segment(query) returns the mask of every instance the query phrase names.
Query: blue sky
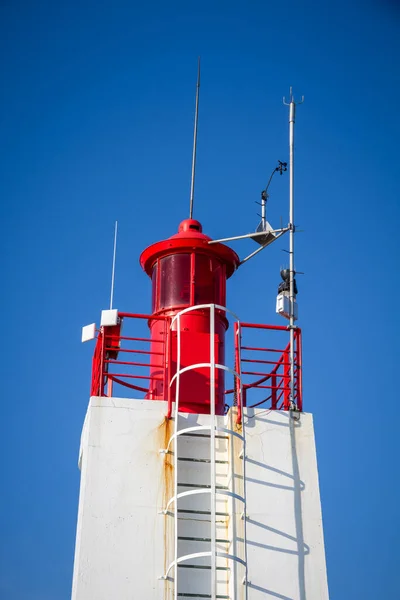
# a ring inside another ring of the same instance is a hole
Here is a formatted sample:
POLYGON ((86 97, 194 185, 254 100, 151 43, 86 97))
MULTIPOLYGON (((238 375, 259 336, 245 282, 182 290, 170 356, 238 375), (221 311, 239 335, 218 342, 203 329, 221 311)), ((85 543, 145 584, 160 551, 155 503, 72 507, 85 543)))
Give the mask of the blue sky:
MULTIPOLYGON (((120 220, 115 303, 121 311, 148 312, 151 286, 139 267, 138 255, 149 244, 172 234, 188 212, 194 97, 197 55, 203 59, 195 214, 209 235, 218 237, 249 232, 258 224, 255 203, 277 159, 287 160, 287 111, 281 102, 290 85, 307 99, 297 113, 296 225, 305 231, 297 235, 296 267, 306 275, 299 277, 300 322, 304 336, 304 407, 314 413, 330 592, 332 600, 399 598, 399 514, 397 386, 399 319, 396 307, 400 288, 397 274, 399 205, 398 182, 400 6, 396 1, 271 3, 255 1, 151 2, 3 2, 0 8, 1 99, 0 104, 3 294, 1 445, 3 483, 0 499, 0 598, 7 600, 59 600, 70 595, 79 481, 77 458, 81 428, 88 400, 92 346, 80 344, 80 327, 95 320, 108 304, 114 219, 120 220)), ((264 252, 236 274, 228 285, 228 306, 247 321, 281 323, 273 311, 280 267, 285 261, 285 241, 264 252)), ((287 220, 287 177, 276 178, 271 186, 270 219, 276 225, 287 220)), ((241 256, 254 248, 251 241, 234 245, 241 256)))

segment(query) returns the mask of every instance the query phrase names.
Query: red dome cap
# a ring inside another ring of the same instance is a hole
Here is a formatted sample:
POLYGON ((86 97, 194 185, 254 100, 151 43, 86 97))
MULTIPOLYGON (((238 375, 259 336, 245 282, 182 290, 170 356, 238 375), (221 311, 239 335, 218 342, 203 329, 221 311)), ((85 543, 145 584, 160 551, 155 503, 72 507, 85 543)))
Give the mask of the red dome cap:
POLYGON ((200 222, 196 220, 192 219, 187 219, 183 221, 179 225, 178 229, 178 233, 184 232, 187 231, 197 231, 201 233, 202 231, 202 226, 200 222))
POLYGON ((179 224, 178 233, 173 235, 168 239, 151 245, 143 251, 140 257, 140 263, 144 271, 151 277, 152 268, 157 259, 173 254, 189 252, 197 250, 204 254, 208 254, 219 259, 222 263, 226 265, 226 274, 228 279, 238 267, 240 261, 239 257, 232 249, 225 245, 220 243, 210 245, 208 242, 212 239, 202 232, 202 226, 199 221, 192 219, 186 219, 179 224))

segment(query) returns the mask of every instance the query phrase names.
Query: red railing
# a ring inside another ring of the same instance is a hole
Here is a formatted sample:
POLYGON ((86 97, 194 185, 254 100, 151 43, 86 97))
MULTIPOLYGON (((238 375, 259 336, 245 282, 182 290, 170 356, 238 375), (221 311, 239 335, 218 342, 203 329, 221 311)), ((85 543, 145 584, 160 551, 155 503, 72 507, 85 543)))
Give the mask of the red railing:
MULTIPOLYGON (((238 419, 242 418, 239 414, 241 405, 254 408, 270 402, 269 408, 273 410, 289 410, 291 397, 290 374, 290 343, 288 342, 284 348, 279 349, 261 346, 248 346, 242 344, 243 329, 285 332, 288 339, 288 327, 280 326, 243 323, 235 325, 235 371, 240 373, 242 386, 241 390, 243 395, 242 402, 238 402, 238 419), (260 393, 264 390, 268 390, 267 396, 249 403, 249 390, 256 390, 260 393), (246 370, 246 364, 258 365, 252 370, 246 370)), ((294 396, 293 400, 299 410, 302 411, 302 362, 301 329, 297 328, 294 331, 294 396)), ((239 399, 240 389, 240 381, 236 379, 234 390, 226 390, 226 394, 234 393, 239 399)))
POLYGON ((165 350, 169 345, 170 330, 169 325, 170 321, 169 317, 127 313, 119 313, 119 324, 111 327, 104 327, 99 331, 92 363, 92 373, 91 396, 112 396, 113 383, 123 386, 150 396, 155 382, 160 381, 164 383, 164 389, 168 389, 168 360, 169 352, 165 350), (136 319, 148 321, 155 320, 164 322, 164 339, 157 340, 144 337, 121 335, 121 329, 124 319, 136 319), (151 368, 159 370, 162 374, 158 375, 151 374, 151 368), (138 385, 134 380, 142 382, 149 381, 148 386, 138 385), (148 369, 148 375, 137 372, 141 368, 148 369), (130 356, 144 359, 141 360, 124 360, 130 356), (148 347, 132 347, 138 343, 148 345, 148 347), (148 356, 148 361, 145 360, 144 356, 148 356))
MULTIPOLYGON (((92 363, 91 396, 112 396, 114 383, 144 394, 146 398, 151 399, 155 387, 162 382, 164 396, 168 403, 167 416, 171 418, 173 402, 170 385, 171 345, 170 317, 126 313, 119 313, 119 325, 104 327, 99 330, 92 363), (122 335, 122 322, 124 331, 131 320, 136 320, 134 333, 137 333, 138 321, 146 322, 157 321, 164 323, 162 339, 152 339, 135 335, 122 335)), ((273 346, 273 332, 282 332, 281 338, 288 341, 288 327, 235 322, 234 326, 235 352, 235 371, 240 375, 240 379, 235 377, 234 388, 224 391, 227 395, 234 394, 238 410, 238 423, 242 420, 242 406, 253 407, 265 405, 274 410, 290 410, 290 347, 288 342, 283 348, 278 349, 264 345, 264 341, 273 346), (257 344, 256 334, 269 333, 264 338, 261 345, 243 345, 242 336, 257 344), (251 331, 252 335, 244 334, 245 330, 251 331)), ((298 409, 302 411, 302 363, 301 330, 297 327, 294 331, 294 401, 298 409)))

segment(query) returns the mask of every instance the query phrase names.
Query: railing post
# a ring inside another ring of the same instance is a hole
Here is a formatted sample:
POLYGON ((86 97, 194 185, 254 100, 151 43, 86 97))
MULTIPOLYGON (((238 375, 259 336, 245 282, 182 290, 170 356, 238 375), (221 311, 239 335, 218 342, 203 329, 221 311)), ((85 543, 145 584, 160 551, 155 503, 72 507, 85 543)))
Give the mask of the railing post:
POLYGON ((276 410, 277 408, 277 377, 275 373, 271 375, 271 409, 276 410))
POLYGON ((100 366, 99 389, 99 393, 100 397, 104 397, 105 375, 105 362, 104 364, 105 356, 105 335, 104 328, 101 328, 102 343, 101 346, 100 366))
POLYGON ((235 320, 234 327, 234 334, 235 356, 235 370, 238 375, 239 376, 235 376, 235 390, 237 401, 237 424, 241 425, 242 421, 242 412, 244 396, 244 389, 242 388, 240 379, 241 369, 240 353, 241 347, 241 332, 239 323, 235 320))
POLYGON ((297 404, 299 411, 302 411, 302 336, 301 329, 296 329, 296 350, 297 350, 296 354, 297 374, 297 404))
POLYGON ((100 384, 99 380, 100 368, 101 350, 102 342, 102 335, 101 330, 98 334, 95 349, 92 360, 92 372, 91 389, 90 396, 99 396, 99 390, 100 384))
POLYGON ((283 354, 283 360, 284 366, 283 373, 283 378, 284 400, 284 410, 289 410, 290 404, 290 357, 289 348, 287 347, 283 354))
POLYGON ((171 419, 172 415, 172 392, 170 384, 171 372, 171 365, 172 343, 172 337, 171 324, 169 321, 165 321, 166 327, 166 340, 164 353, 165 357, 164 372, 164 390, 167 394, 167 419, 171 419))

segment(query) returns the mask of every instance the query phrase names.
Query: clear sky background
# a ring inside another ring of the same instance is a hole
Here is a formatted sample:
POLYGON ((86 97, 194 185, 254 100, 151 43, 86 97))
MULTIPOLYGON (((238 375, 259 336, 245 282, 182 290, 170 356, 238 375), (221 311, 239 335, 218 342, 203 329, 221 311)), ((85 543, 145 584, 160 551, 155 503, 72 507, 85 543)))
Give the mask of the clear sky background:
MULTIPOLYGON (((400 599, 398 392, 399 287, 398 186, 400 4, 396 0, 272 2, 263 1, 139 2, 132 1, 34 2, 3 0, 0 7, 1 96, 0 101, 2 248, 2 356, 0 536, 0 600, 63 600, 70 596, 79 485, 77 462, 80 435, 89 395, 92 344, 80 344, 81 326, 99 319, 100 310, 108 306, 114 219, 120 220, 115 303, 120 310, 146 313, 150 307, 150 284, 138 265, 138 255, 148 244, 171 235, 188 212, 192 134, 197 55, 203 57, 195 214, 211 237, 219 237, 250 232, 258 222, 255 203, 278 159, 287 160, 287 109, 281 103, 290 86, 306 101, 297 111, 296 225, 305 231, 296 236, 299 293, 300 321, 304 334, 304 407, 314 413, 330 592, 332 600, 400 599)), ((228 306, 247 321, 281 323, 274 310, 280 266, 287 260, 285 240, 266 250, 233 277, 228 286, 228 306)), ((269 217, 273 225, 287 222, 288 174, 272 183, 269 217)), ((255 247, 249 240, 233 246, 242 256, 255 247)))

